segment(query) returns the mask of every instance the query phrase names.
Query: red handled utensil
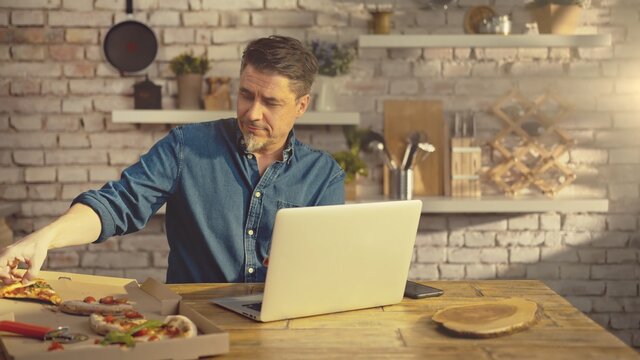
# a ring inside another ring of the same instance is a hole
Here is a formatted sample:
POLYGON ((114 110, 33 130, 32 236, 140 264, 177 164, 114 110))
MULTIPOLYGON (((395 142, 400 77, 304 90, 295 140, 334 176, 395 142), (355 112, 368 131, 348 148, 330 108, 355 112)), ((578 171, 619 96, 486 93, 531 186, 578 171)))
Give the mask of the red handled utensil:
POLYGON ((67 327, 59 327, 55 329, 47 327, 31 324, 5 320, 0 322, 0 331, 10 332, 33 338, 40 340, 53 340, 62 343, 75 343, 89 339, 87 335, 79 333, 70 333, 67 327))

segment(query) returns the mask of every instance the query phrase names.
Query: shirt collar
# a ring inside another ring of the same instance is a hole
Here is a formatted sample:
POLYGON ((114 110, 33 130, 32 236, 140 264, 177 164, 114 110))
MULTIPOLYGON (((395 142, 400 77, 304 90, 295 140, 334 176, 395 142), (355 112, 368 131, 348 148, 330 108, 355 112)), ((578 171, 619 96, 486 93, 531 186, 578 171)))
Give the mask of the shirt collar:
MULTIPOLYGON (((296 140, 295 135, 295 131, 296 130, 292 129, 289 134, 287 138, 283 152, 283 162, 289 164, 294 154, 294 145, 296 140)), ((249 154, 249 152, 247 151, 242 132, 241 132, 236 120, 236 142, 238 151, 243 155, 249 154)))

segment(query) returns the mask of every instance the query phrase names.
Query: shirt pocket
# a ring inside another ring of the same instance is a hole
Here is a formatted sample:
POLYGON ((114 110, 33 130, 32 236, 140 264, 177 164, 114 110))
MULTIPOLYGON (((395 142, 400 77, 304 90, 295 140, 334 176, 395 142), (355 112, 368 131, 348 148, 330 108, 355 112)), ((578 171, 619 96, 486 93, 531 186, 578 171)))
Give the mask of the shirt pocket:
POLYGON ((275 221, 275 217, 278 210, 282 209, 302 207, 302 206, 289 201, 276 198, 270 200, 272 201, 265 202, 265 207, 261 216, 261 222, 257 244, 257 250, 259 254, 259 259, 263 259, 267 257, 269 253, 273 228, 275 221))

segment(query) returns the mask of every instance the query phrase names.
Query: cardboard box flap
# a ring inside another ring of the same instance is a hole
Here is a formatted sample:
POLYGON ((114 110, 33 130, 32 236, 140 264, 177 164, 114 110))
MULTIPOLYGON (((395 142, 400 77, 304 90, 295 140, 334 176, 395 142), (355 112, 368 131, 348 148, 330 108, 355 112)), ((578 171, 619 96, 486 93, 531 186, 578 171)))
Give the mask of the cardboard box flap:
POLYGON ((55 280, 53 279, 62 280, 64 279, 79 282, 100 284, 118 286, 123 286, 133 281, 137 283, 135 279, 125 278, 120 278, 104 276, 81 274, 77 274, 73 273, 63 272, 41 271, 39 277, 49 280, 55 280))
POLYGON ((174 292, 164 284, 152 278, 148 278, 138 287, 154 297, 158 303, 159 313, 163 315, 175 314, 178 313, 178 307, 182 297, 174 292))

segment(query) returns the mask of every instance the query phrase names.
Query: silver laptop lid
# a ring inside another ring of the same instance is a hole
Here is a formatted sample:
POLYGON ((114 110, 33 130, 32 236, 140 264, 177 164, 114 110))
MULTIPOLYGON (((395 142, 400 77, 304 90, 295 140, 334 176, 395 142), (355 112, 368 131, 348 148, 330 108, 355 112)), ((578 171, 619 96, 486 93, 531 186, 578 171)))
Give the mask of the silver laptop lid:
POLYGON ((411 259, 422 207, 421 201, 411 200, 328 206, 282 209, 277 213, 273 232, 269 263, 260 320, 268 321, 371 307, 399 303, 402 299, 411 259))

